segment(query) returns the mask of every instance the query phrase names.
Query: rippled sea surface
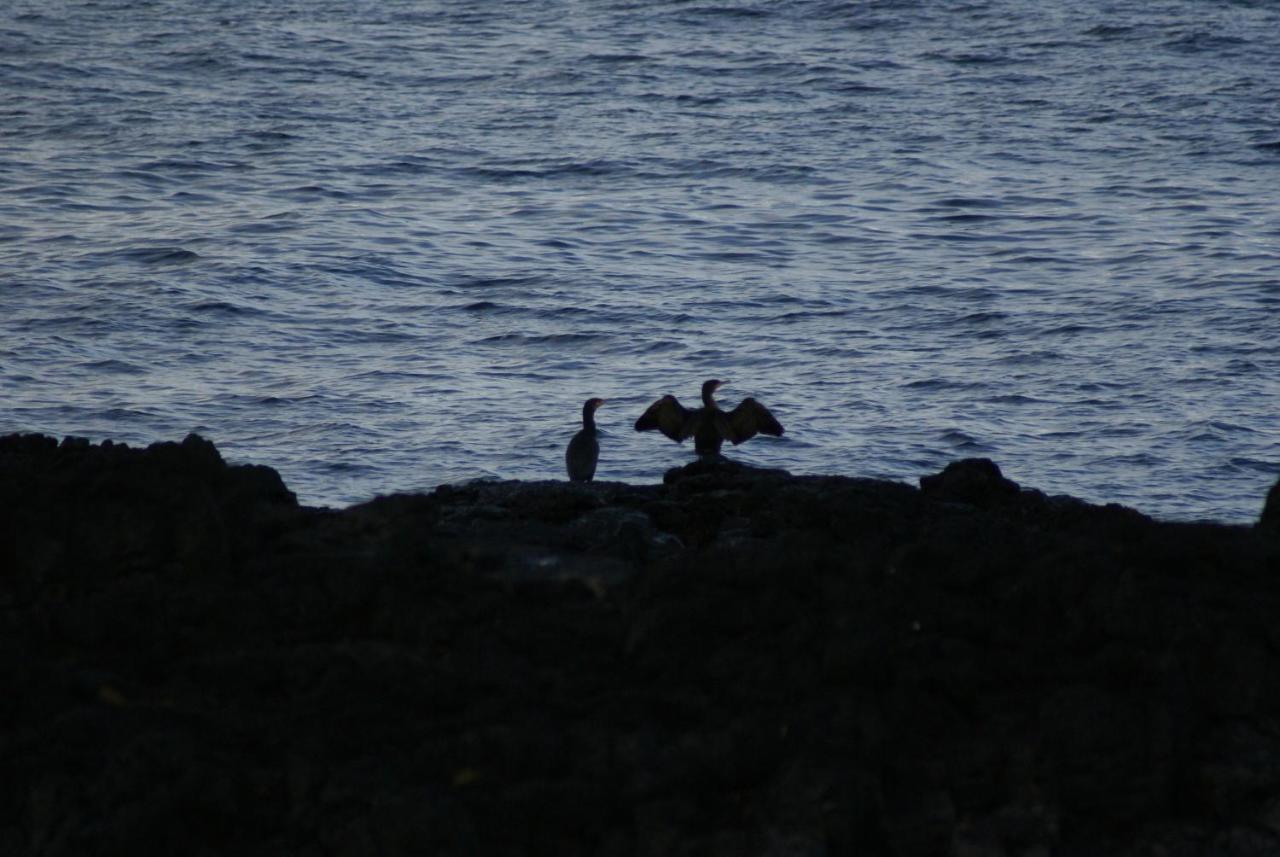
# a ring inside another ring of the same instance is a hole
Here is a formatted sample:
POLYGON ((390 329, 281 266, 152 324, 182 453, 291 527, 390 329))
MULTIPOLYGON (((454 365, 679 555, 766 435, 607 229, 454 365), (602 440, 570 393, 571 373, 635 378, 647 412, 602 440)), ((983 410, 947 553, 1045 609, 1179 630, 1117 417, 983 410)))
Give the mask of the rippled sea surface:
POLYGON ((670 391, 691 405, 704 378, 729 378, 722 401, 755 395, 787 425, 784 439, 756 439, 728 454, 794 471, 914 479, 962 456, 989 456, 1024 486, 1127 504, 1159 517, 1252 521, 1280 467, 1280 5, 1162 0, 1045 4, 1034 0, 566 2, 16 0, 0 16, 0 428, 146 443, 201 431, 231 459, 274 465, 305 503, 334 505, 476 477, 557 478, 585 397, 604 396, 601 478, 651 482, 693 450, 631 428, 645 404, 670 391))

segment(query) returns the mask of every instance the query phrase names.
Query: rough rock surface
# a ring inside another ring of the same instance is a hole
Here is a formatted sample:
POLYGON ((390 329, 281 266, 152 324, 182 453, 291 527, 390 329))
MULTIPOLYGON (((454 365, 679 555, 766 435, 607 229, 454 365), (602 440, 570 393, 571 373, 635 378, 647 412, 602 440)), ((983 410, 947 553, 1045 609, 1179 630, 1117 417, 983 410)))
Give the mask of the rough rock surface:
POLYGON ((1019 489, 991 463, 956 463, 922 487, 844 477, 797 477, 713 460, 670 471, 659 485, 482 482, 378 499, 343 511, 303 509, 269 468, 225 465, 212 444, 198 438, 140 449, 11 435, 0 449, 0 854, 681 855, 1099 855, 1103 857, 1280 854, 1280 541, 1273 528, 1159 523, 1132 511, 1019 489))

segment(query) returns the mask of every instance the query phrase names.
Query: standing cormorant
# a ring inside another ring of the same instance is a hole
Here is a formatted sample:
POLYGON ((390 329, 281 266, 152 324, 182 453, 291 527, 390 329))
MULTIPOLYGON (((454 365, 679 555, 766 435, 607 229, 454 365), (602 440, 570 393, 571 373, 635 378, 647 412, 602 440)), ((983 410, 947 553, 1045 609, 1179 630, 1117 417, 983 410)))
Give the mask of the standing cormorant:
POLYGON ((597 466, 599 447, 594 417, 596 409, 605 402, 601 398, 589 398, 584 404, 582 410, 582 419, 583 427, 571 439, 566 450, 565 459, 569 480, 588 482, 592 480, 597 466))
POLYGON ((780 436, 784 433, 783 427, 767 409, 753 398, 745 399, 731 411, 726 412, 720 409, 712 397, 715 391, 726 383, 712 378, 703 384, 701 393, 703 408, 685 409, 673 395, 666 395, 651 405, 635 423, 636 431, 657 429, 673 440, 680 442, 693 435, 695 441, 695 451, 701 455, 717 455, 724 440, 728 440, 736 446, 759 433, 780 436))

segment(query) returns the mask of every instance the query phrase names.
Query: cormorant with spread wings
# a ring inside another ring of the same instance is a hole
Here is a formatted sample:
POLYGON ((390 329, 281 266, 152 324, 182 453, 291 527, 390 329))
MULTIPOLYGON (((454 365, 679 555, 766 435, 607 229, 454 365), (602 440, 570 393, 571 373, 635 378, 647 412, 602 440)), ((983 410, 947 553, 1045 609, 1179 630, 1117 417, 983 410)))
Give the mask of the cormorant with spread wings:
POLYGON ((759 433, 780 436, 784 433, 783 427, 767 408, 752 398, 745 399, 731 411, 723 411, 712 398, 715 391, 726 383, 714 378, 703 383, 701 394, 704 407, 692 409, 684 408, 673 395, 666 395, 652 404, 634 424, 637 431, 657 429, 670 439, 681 442, 691 436, 695 438, 695 451, 702 456, 718 454, 724 440, 728 440, 736 446, 759 433))

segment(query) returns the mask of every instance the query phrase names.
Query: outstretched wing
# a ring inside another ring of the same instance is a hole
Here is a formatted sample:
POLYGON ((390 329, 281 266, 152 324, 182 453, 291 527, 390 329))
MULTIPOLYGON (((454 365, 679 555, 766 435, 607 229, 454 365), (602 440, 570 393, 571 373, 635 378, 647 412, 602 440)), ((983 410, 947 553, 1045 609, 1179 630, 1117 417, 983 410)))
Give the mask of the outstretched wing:
POLYGON ((682 406, 674 396, 666 395, 651 405, 635 423, 635 431, 659 430, 667 437, 677 442, 682 441, 693 434, 695 420, 691 419, 692 412, 682 406))
POLYGON ((736 446, 759 433, 782 437, 784 431, 783 427, 767 408, 753 398, 746 398, 727 415, 731 433, 724 436, 736 446))

